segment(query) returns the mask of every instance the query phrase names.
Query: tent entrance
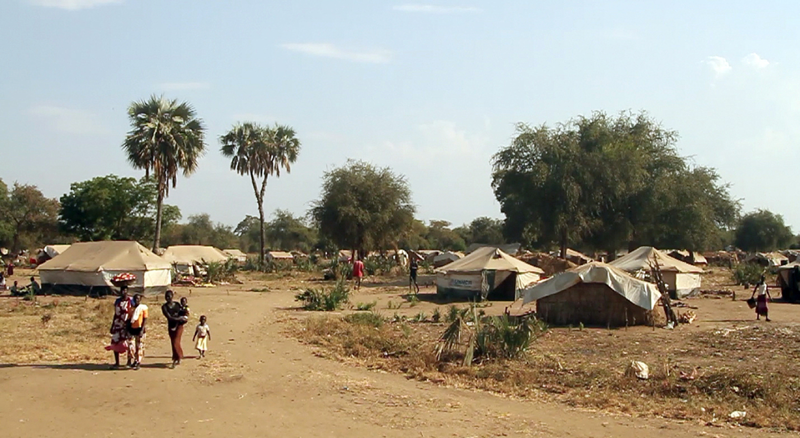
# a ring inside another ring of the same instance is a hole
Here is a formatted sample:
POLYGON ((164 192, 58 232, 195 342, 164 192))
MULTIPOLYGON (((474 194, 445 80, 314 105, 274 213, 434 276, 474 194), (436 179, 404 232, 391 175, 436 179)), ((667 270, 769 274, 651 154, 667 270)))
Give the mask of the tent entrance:
POLYGON ((517 274, 516 272, 508 272, 486 271, 486 276, 487 280, 487 284, 495 286, 489 289, 488 294, 484 297, 489 300, 510 301, 514 301, 516 296, 517 274))

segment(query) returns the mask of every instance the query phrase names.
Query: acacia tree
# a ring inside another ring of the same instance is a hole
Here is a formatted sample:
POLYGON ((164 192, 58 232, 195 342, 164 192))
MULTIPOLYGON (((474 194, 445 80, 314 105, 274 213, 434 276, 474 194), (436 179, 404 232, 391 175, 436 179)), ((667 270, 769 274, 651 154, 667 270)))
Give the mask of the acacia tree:
POLYGON ((411 202, 411 192, 404 176, 395 174, 388 168, 378 168, 366 162, 349 160, 344 166, 326 172, 324 176, 321 197, 313 203, 309 213, 316 224, 322 237, 329 240, 340 247, 356 250, 363 257, 369 250, 395 247, 411 226, 414 219, 415 208, 411 202))
POLYGON ((9 192, 1 180, 0 183, 0 222, 6 223, 3 227, 10 236, 12 253, 18 253, 22 247, 23 239, 27 238, 26 244, 41 243, 41 239, 54 237, 57 233, 57 218, 59 207, 58 200, 45 197, 36 186, 14 183, 13 187, 9 192))
POLYGON ((615 118, 599 112, 587 118, 581 117, 552 128, 544 126, 534 128, 519 124, 517 137, 494 157, 493 188, 506 218, 506 233, 528 244, 546 246, 554 240, 560 245, 563 258, 568 243, 581 243, 613 254, 619 247, 645 244, 703 249, 719 239, 720 231, 732 225, 738 213, 738 203, 729 196, 727 186, 720 184, 713 169, 691 167, 675 148, 677 133, 664 129, 645 114, 622 113, 615 118))
POLYGON ((188 177, 196 171, 199 159, 205 152, 205 145, 204 141, 205 129, 203 121, 197 117, 195 110, 190 104, 153 95, 148 99, 132 103, 128 110, 131 128, 122 146, 131 165, 137 169, 144 169, 146 179, 152 173, 156 182, 157 195, 156 204, 156 217, 153 250, 157 250, 160 245, 164 199, 169 195, 170 184, 175 189, 179 172, 188 177))
POLYGON ((758 210, 742 217, 740 222, 735 232, 735 245, 741 249, 749 252, 760 251, 770 251, 785 248, 792 244, 795 238, 790 227, 786 226, 782 216, 767 210, 758 210))
POLYGON ((219 141, 222 145, 221 152, 226 157, 231 158, 230 168, 241 175, 249 175, 259 209, 260 242, 259 261, 262 265, 264 261, 265 238, 264 221, 264 198, 269 176, 274 175, 279 178, 283 168, 288 174, 291 170, 291 165, 296 161, 300 148, 300 142, 296 137, 296 133, 292 128, 282 125, 276 125, 272 127, 264 127, 254 123, 238 123, 226 134, 220 137, 219 141))

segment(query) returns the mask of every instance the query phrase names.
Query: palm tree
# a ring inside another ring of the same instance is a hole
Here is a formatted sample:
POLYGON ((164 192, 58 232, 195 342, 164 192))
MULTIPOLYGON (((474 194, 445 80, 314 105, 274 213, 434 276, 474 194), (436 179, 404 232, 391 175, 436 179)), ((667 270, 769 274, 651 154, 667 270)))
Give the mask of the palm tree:
POLYGON ((200 157, 205 153, 204 134, 205 128, 202 120, 197 118, 195 110, 190 104, 153 95, 149 99, 131 103, 128 112, 131 128, 122 146, 126 153, 128 160, 135 169, 145 169, 145 175, 149 178, 152 172, 157 184, 157 206, 156 223, 153 250, 155 251, 160 247, 163 201, 169 195, 170 181, 173 189, 176 185, 178 172, 182 171, 185 177, 195 172, 200 157))
POLYGON ((237 123, 227 134, 220 137, 221 151, 225 157, 231 158, 231 169, 242 175, 249 176, 256 198, 259 212, 260 226, 260 245, 259 262, 263 264, 264 260, 265 237, 264 226, 265 217, 263 208, 265 192, 269 175, 280 177, 281 170, 285 169, 287 173, 291 171, 291 164, 295 162, 300 148, 300 142, 296 137, 295 131, 290 127, 282 125, 276 125, 272 127, 264 127, 254 123, 237 123))

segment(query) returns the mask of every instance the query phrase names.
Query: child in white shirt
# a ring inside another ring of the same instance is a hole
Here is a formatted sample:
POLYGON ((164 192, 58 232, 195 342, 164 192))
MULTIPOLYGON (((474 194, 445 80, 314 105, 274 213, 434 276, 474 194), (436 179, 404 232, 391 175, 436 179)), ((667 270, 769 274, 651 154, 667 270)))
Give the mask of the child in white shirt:
POLYGON ((208 342, 211 338, 210 329, 207 323, 207 319, 205 315, 202 315, 197 326, 193 339, 196 343, 196 348, 199 353, 199 358, 203 358, 207 349, 208 342))

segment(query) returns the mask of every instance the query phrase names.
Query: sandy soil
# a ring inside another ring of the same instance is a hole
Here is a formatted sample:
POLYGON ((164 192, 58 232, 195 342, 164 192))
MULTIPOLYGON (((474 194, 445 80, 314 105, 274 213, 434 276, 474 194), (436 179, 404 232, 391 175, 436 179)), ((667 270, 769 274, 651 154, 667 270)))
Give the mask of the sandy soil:
MULTIPOLYGON (((661 437, 710 436, 778 436, 782 434, 758 429, 727 426, 723 428, 703 426, 695 422, 635 418, 571 409, 556 403, 518 400, 482 392, 451 388, 406 379, 399 375, 372 371, 319 357, 313 347, 303 345, 286 333, 292 319, 305 317, 305 313, 294 310, 293 292, 308 283, 294 280, 269 282, 270 292, 248 292, 253 288, 263 287, 264 282, 248 281, 246 285, 208 289, 176 289, 179 295, 188 295, 195 315, 207 314, 214 337, 207 360, 188 359, 175 370, 169 369, 169 344, 162 339, 150 342, 144 368, 138 371, 110 371, 107 363, 8 364, 0 357, 0 429, 6 437, 58 436, 63 437, 160 436, 179 435, 192 436, 386 437, 433 436, 481 437, 502 436, 638 437, 656 434, 661 437)), ((752 315, 740 301, 706 300, 708 310, 695 326, 728 324, 732 319, 744 321, 752 315)), ((365 288, 352 302, 380 301, 376 308, 389 316, 396 310, 387 310, 389 300, 399 304, 404 287, 365 288)), ((406 304, 397 311, 410 316, 424 310, 430 314, 434 304, 424 301, 412 308, 406 304)), ((776 306, 774 319, 793 318, 792 308, 776 306)), ((185 351, 191 353, 191 333, 184 336, 185 351)), ((503 303, 490 309, 502 312, 503 303)))

